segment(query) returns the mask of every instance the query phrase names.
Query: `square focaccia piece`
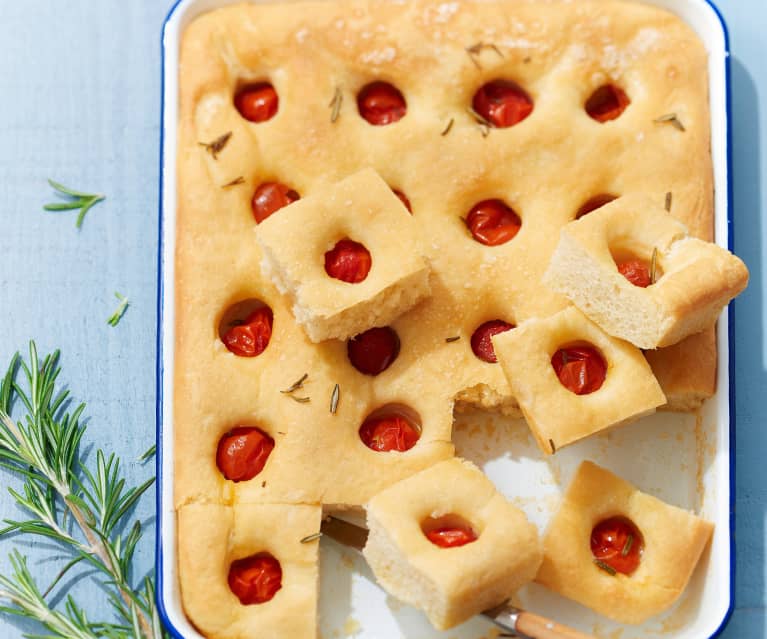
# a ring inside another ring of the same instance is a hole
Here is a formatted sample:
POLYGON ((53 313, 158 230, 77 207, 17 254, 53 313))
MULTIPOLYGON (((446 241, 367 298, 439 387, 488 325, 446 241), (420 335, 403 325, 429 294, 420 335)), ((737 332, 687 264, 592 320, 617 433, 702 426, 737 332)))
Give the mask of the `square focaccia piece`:
POLYGON ((646 196, 632 195, 620 198, 562 228, 559 242, 544 278, 546 284, 570 298, 577 307, 609 334, 627 340, 641 348, 650 349, 672 345, 713 325, 724 306, 744 289, 748 281, 748 270, 740 259, 715 244, 690 237, 685 226, 646 196))
POLYGON ((519 588, 533 578, 542 560, 536 526, 528 522, 524 514, 497 492, 491 481, 469 462, 453 459, 436 465, 394 485, 375 496, 367 505, 368 541, 363 552, 378 581, 392 595, 424 611, 433 625, 439 629, 451 628, 482 611, 504 602, 519 588))
POLYGON ((313 342, 334 338, 345 339, 374 326, 385 326, 429 294, 429 268, 423 257, 412 216, 387 184, 370 168, 337 183, 319 187, 308 196, 272 215, 257 227, 256 236, 263 251, 262 267, 283 294, 290 298, 295 318, 313 342))
POLYGON ((638 624, 670 607, 683 592, 713 531, 713 525, 686 511, 644 493, 614 474, 590 462, 583 462, 579 468, 558 511, 549 526, 544 539, 544 559, 536 580, 550 589, 578 602, 607 617, 623 623, 638 624))
POLYGON ((214 639, 247 639, 257 636, 264 639, 311 638, 316 636, 318 588, 318 540, 300 543, 305 538, 320 531, 321 507, 312 505, 238 505, 234 507, 210 504, 191 504, 178 509, 179 577, 183 604, 188 617, 205 636, 214 639))
POLYGON ((611 426, 654 412, 655 408, 665 403, 665 396, 640 350, 627 342, 609 336, 574 307, 570 307, 548 318, 527 320, 515 329, 492 337, 495 352, 515 396, 539 446, 544 453, 553 454, 556 449, 611 426))

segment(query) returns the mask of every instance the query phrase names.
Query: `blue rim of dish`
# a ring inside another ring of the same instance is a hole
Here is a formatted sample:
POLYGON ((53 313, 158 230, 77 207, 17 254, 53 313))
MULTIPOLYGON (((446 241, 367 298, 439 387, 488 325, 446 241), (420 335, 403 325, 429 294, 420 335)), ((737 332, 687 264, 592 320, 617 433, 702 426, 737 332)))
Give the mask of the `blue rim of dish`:
MULTIPOLYGON (((156 582, 155 595, 159 615, 164 626, 175 639, 186 639, 182 633, 173 625, 165 608, 164 590, 162 522, 163 518, 162 501, 162 471, 163 449, 162 443, 163 407, 163 303, 164 285, 163 276, 164 170, 165 145, 164 134, 165 87, 165 33, 169 22, 178 8, 186 0, 176 0, 164 20, 161 35, 161 108, 159 170, 159 202, 160 214, 158 228, 158 256, 157 260, 158 276, 157 298, 156 383, 156 493, 155 576, 156 582)), ((729 516, 730 540, 730 577, 728 585, 728 607, 718 627, 709 639, 717 637, 723 632, 730 620, 734 610, 733 588, 735 580, 735 493, 736 489, 735 476, 735 387, 734 382, 735 360, 735 300, 728 306, 729 424, 729 475, 730 493, 729 516)), ((733 251, 734 231, 732 207, 733 200, 731 98, 730 37, 726 22, 721 12, 713 0, 704 0, 718 18, 724 37, 725 56, 726 148, 728 249, 733 251)))

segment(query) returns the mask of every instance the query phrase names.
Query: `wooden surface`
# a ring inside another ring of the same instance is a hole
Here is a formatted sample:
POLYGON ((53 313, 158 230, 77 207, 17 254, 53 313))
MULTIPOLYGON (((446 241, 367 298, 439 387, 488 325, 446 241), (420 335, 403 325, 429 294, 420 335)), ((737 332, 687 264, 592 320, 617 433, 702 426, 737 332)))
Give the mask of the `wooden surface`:
MULTIPOLYGON (((15 350, 25 350, 28 339, 37 339, 40 350, 63 349, 63 377, 76 399, 87 401, 88 429, 85 442, 122 455, 129 477, 137 482, 154 472, 151 464, 142 466, 134 460, 155 440, 155 322, 160 100, 160 31, 170 0, 0 0, 0 204, 3 238, 0 254, 0 361, 4 365, 15 350), (45 181, 49 176, 75 188, 106 193, 108 199, 90 211, 79 233, 74 226, 76 213, 46 213, 40 207, 55 198, 45 181), (132 303, 121 323, 113 329, 105 322, 116 306, 115 289, 130 297, 132 303)), ((736 390, 737 560, 736 613, 723 637, 765 637, 765 511, 767 488, 763 472, 767 435, 764 393, 767 388, 767 345, 765 341, 764 250, 767 171, 762 156, 767 149, 767 67, 764 63, 764 41, 767 30, 766 0, 719 0, 732 35, 733 80, 735 248, 753 272, 750 287, 736 304, 736 390)), ((7 556, 14 545, 27 555, 42 588, 47 586, 62 564, 45 559, 60 552, 13 539, 0 542, 0 572, 7 568, 7 556)), ((79 580, 74 593, 96 617, 105 602, 92 578, 79 580)), ((141 576, 153 566, 152 520, 136 556, 141 576)), ((40 628, 0 617, 0 636, 10 639, 40 628)), ((0 514, 6 518, 19 516, 9 496, 0 490, 0 514)), ((147 496, 136 513, 143 519, 154 514, 154 498, 147 496)), ((0 482, 17 486, 19 482, 0 470, 0 482)))

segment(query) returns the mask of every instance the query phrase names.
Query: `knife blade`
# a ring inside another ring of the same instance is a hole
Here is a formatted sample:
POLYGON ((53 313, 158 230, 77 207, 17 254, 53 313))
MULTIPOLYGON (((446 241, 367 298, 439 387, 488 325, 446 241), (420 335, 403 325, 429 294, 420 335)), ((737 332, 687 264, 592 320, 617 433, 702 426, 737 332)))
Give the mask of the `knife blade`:
MULTIPOLYGON (((514 606, 508 601, 496 607, 480 613, 485 617, 503 630, 521 639, 596 639, 591 636, 535 614, 520 609, 514 606)), ((331 538, 341 544, 361 552, 367 541, 368 533, 367 529, 334 516, 326 516, 321 523, 321 531, 323 535, 331 538)))

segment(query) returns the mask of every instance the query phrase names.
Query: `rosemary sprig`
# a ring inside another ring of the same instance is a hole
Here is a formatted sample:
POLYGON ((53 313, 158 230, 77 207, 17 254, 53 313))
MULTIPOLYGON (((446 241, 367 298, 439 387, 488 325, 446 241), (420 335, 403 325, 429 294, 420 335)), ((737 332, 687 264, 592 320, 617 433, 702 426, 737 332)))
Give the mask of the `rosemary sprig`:
POLYGON ((343 101, 343 94, 340 87, 336 87, 333 97, 330 102, 328 106, 331 110, 331 115, 330 119, 331 123, 335 123, 339 117, 341 108, 343 101))
POLYGON ((334 387, 331 395, 330 406, 330 410, 331 414, 335 414, 337 411, 338 405, 340 398, 340 388, 337 382, 334 387))
POLYGON ((118 292, 115 292, 115 296, 119 301, 119 305, 109 318, 108 318, 107 322, 111 327, 116 327, 119 322, 126 311, 130 303, 129 299, 118 292))
POLYGON ((49 178, 48 183, 59 195, 68 199, 66 202, 52 203, 44 205, 44 210, 51 211, 62 211, 80 209, 76 222, 76 228, 81 228, 85 216, 90 209, 96 204, 104 200, 105 196, 101 194, 93 194, 77 191, 69 188, 49 178))
POLYGON ((230 131, 223 134, 214 140, 208 143, 200 142, 198 144, 206 149, 211 155, 214 160, 217 160, 218 154, 221 153, 226 146, 232 136, 232 132, 230 131))
POLYGON ((657 124, 668 123, 675 127, 678 130, 682 132, 687 130, 679 119, 676 113, 670 113, 657 117, 653 122, 657 124))
POLYGON ((138 500, 154 482, 153 478, 135 487, 126 488, 125 478, 121 476, 119 459, 100 450, 95 454, 95 466, 86 464, 79 454, 79 445, 86 429, 79 421, 85 407, 82 403, 69 413, 69 390, 56 390, 55 384, 60 372, 58 351, 39 361, 36 346, 31 342, 28 362, 14 355, 0 386, 0 466, 21 476, 24 482, 22 491, 8 488, 20 508, 28 513, 29 519, 17 520, 6 519, 0 536, 15 533, 34 535, 55 542, 70 553, 71 558, 47 590, 41 592, 31 575, 24 558, 17 551, 11 554, 12 573, 0 576, 0 598, 10 605, 0 606, 1 612, 39 621, 50 633, 45 638, 94 639, 101 637, 159 639, 167 636, 161 628, 150 577, 134 588, 130 576, 134 553, 142 533, 139 520, 124 533, 126 522, 138 500), (67 572, 81 562, 102 574, 102 585, 109 604, 119 616, 118 623, 90 621, 70 595, 61 610, 45 599, 67 572), (9 416, 15 404, 23 408, 23 418, 16 422, 9 416))

